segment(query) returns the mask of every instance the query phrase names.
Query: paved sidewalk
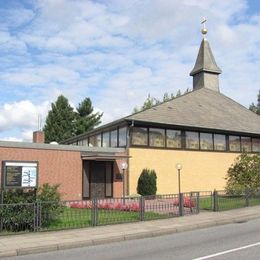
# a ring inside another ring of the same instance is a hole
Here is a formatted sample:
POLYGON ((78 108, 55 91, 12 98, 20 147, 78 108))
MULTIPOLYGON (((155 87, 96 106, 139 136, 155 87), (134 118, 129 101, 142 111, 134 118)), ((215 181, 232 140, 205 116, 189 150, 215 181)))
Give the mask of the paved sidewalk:
POLYGON ((73 248, 108 243, 141 238, 152 237, 201 228, 237 222, 241 222, 256 218, 260 218, 260 206, 253 206, 255 207, 250 207, 222 212, 201 212, 200 214, 162 220, 138 222, 134 223, 105 226, 59 231, 32 233, 18 235, 0 236, 0 257, 22 255, 73 248))

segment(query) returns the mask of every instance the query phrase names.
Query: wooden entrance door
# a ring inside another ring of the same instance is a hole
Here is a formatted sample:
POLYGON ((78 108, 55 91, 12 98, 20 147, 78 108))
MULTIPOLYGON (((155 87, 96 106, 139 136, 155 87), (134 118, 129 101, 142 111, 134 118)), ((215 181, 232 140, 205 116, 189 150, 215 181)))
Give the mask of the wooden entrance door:
POLYGON ((105 163, 103 162, 93 162, 90 167, 91 179, 91 189, 90 187, 91 193, 91 198, 104 198, 105 196, 105 163))
POLYGON ((113 183, 112 179, 113 173, 112 175, 113 169, 113 162, 107 161, 109 162, 101 161, 85 161, 84 165, 83 188, 83 197, 86 198, 99 198, 112 197, 113 195, 112 183, 113 183))

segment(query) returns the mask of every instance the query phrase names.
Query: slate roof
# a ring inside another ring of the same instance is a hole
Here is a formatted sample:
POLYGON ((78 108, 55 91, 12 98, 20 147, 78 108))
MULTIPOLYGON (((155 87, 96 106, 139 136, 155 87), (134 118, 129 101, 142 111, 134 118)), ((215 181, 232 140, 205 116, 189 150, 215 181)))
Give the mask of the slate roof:
POLYGON ((219 92, 204 88, 198 89, 200 90, 193 91, 184 95, 141 112, 126 117, 125 119, 130 120, 163 124, 192 127, 201 128, 214 129, 234 132, 245 133, 260 134, 260 116, 256 114, 229 98, 219 92))
POLYGON ((216 62, 211 49, 209 43, 206 39, 203 39, 201 43, 200 47, 194 67, 190 73, 190 76, 192 76, 202 71, 209 72, 217 74, 219 74, 222 72, 220 68, 218 66, 216 62))

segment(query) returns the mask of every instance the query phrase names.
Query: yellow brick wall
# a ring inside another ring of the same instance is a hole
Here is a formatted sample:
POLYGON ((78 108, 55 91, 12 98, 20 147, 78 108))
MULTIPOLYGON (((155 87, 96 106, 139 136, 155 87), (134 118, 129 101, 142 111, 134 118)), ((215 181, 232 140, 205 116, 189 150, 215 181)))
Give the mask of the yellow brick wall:
POLYGON ((129 160, 129 194, 136 194, 137 182, 141 172, 145 168, 155 169, 157 176, 157 194, 178 193, 178 174, 175 165, 180 162, 183 166, 181 172, 181 192, 196 191, 204 191, 217 189, 218 190, 224 189, 226 181, 225 178, 227 170, 231 165, 239 154, 237 153, 210 152, 190 151, 181 151, 171 150, 155 149, 133 148, 129 148, 129 154, 131 157, 129 160))

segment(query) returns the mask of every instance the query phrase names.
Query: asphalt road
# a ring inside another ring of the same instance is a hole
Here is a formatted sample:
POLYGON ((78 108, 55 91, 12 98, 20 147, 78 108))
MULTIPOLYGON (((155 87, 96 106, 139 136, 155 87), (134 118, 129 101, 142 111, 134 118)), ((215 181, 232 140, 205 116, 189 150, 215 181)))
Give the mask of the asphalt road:
POLYGON ((29 255, 9 258, 8 259, 30 260, 31 259, 48 260, 63 259, 61 260, 72 259, 82 260, 89 259, 100 259, 104 260, 109 259, 113 260, 120 259, 145 259, 149 260, 154 259, 202 259, 260 259, 260 219, 256 219, 245 223, 238 223, 203 229, 186 232, 170 235, 146 239, 133 240, 88 247, 68 250, 51 252, 42 254, 29 255))

